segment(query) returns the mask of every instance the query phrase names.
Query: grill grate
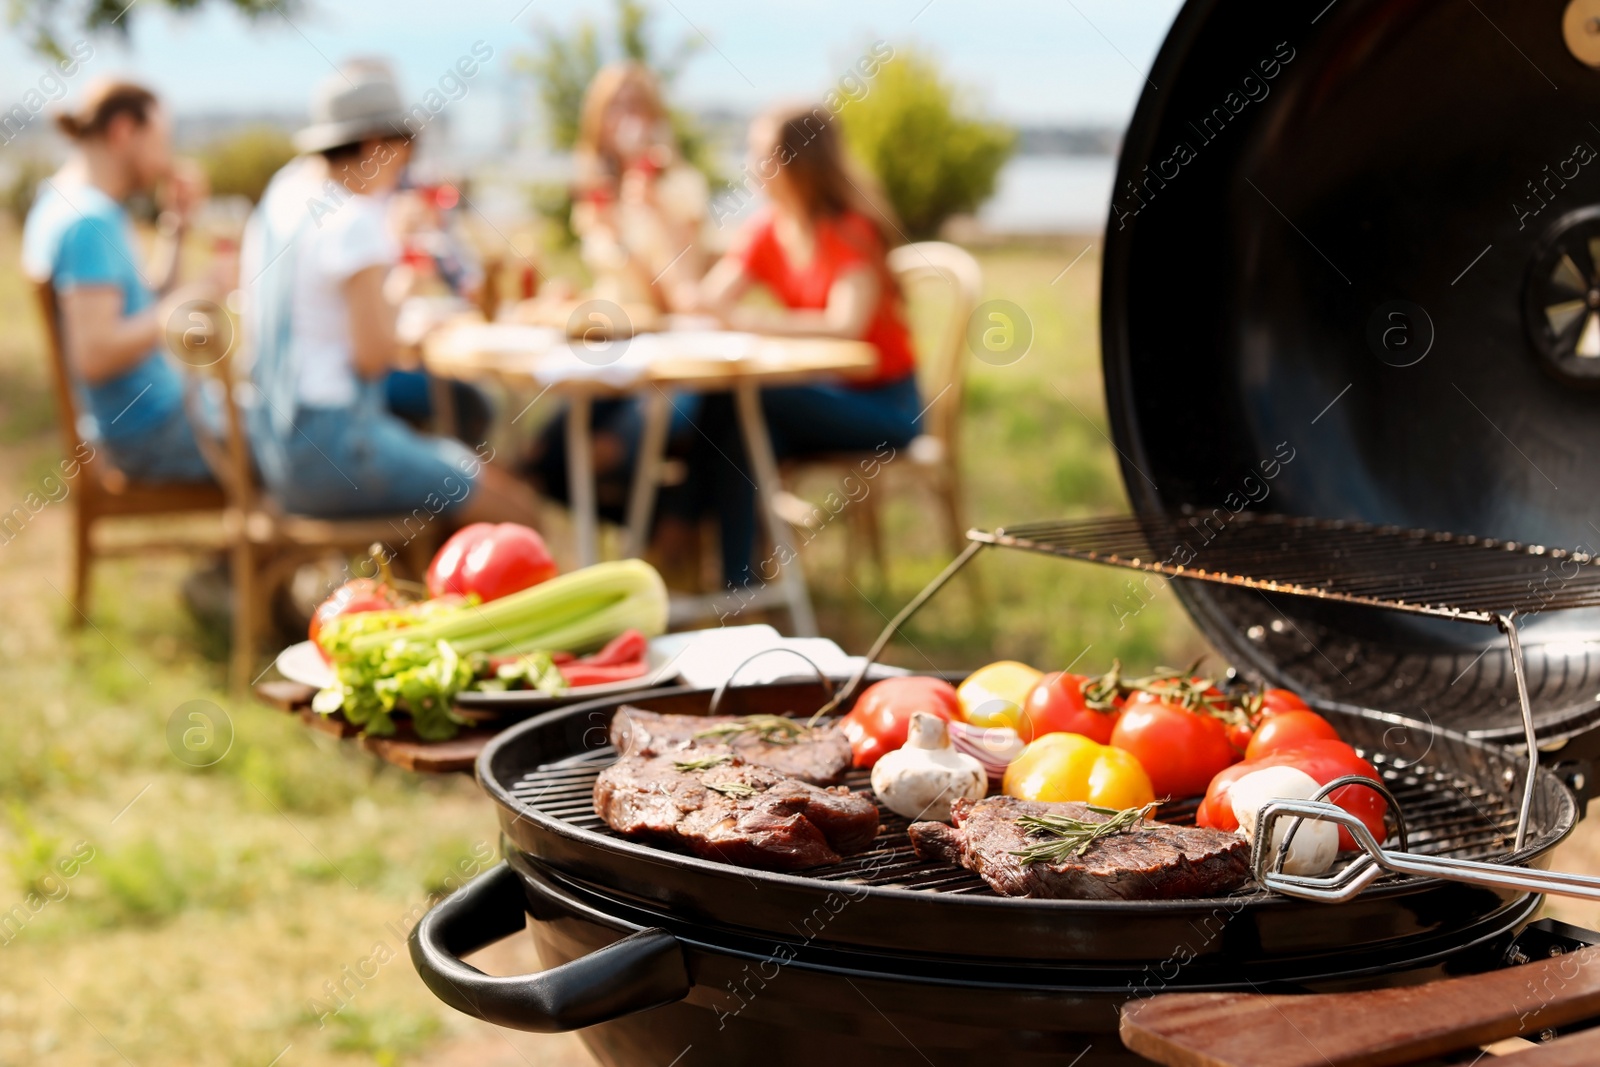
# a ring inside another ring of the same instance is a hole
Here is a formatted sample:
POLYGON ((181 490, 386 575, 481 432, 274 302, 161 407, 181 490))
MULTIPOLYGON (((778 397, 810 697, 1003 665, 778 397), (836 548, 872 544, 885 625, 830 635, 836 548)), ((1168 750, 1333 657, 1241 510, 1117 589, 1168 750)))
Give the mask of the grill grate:
POLYGON ((1497 624, 1499 616, 1600 605, 1600 570, 1589 553, 1518 542, 1343 521, 1217 511, 1164 517, 1117 517, 1030 523, 968 534, 975 541, 1269 592, 1276 592, 1485 624, 1497 624))
MULTIPOLYGON (((1427 766, 1397 764, 1388 754, 1362 751, 1378 768, 1406 815, 1411 853, 1483 860, 1506 854, 1515 833, 1517 810, 1507 794, 1487 792, 1480 783, 1427 766)), ((873 848, 839 863, 802 872, 811 879, 950 894, 996 895, 976 873, 915 857, 907 834, 908 820, 880 807, 881 830, 873 848)), ((593 785, 600 771, 618 758, 615 748, 608 746, 544 765, 520 777, 509 790, 519 809, 559 820, 575 828, 621 840, 593 810, 593 785)), ((1163 821, 1192 826, 1198 801, 1191 800, 1163 807, 1158 814, 1163 821)), ((842 783, 871 796, 868 771, 852 769, 842 783)))

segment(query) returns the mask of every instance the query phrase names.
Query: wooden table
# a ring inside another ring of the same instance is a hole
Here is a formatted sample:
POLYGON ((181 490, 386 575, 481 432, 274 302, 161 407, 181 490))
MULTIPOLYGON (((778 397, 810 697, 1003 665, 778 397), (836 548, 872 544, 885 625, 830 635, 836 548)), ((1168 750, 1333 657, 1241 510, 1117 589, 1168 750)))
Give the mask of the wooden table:
MULTIPOLYGON (((876 349, 862 341, 669 331, 623 340, 567 341, 561 331, 507 323, 458 322, 434 331, 421 346, 427 370, 440 377, 496 381, 516 392, 556 393, 568 401, 567 445, 568 483, 580 566, 599 559, 597 503, 590 428, 591 405, 598 398, 640 395, 644 403, 644 424, 629 502, 624 556, 637 556, 644 550, 660 481, 674 392, 732 392, 766 528, 781 564, 774 598, 756 597, 755 604, 773 598, 787 609, 796 634, 814 636, 817 628, 791 531, 774 509, 782 483, 759 399, 762 387, 811 383, 870 373, 877 363, 876 349)), ((715 597, 698 606, 714 611, 715 597)))

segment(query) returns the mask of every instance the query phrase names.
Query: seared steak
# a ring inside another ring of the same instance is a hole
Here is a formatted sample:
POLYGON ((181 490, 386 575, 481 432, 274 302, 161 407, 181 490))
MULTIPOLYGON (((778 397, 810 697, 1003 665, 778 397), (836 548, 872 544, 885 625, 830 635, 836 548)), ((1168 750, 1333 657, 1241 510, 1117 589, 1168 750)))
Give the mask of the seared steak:
POLYGON ((683 760, 703 749, 722 751, 726 745, 741 759, 814 784, 825 785, 837 781, 851 764, 851 748, 842 731, 830 723, 808 728, 804 721, 768 715, 741 717, 662 714, 623 705, 611 721, 610 740, 622 755, 648 757, 670 753, 683 760))
POLYGON ((1081 855, 1024 865, 1016 853, 1050 839, 1017 825, 1019 816, 1053 814, 1097 823, 1107 819, 1080 803, 1042 803, 996 795, 976 802, 957 800, 953 806, 953 826, 935 822, 913 823, 908 831, 915 851, 922 859, 937 859, 976 871, 1001 895, 1038 898, 1147 900, 1201 897, 1225 894, 1243 885, 1249 877, 1249 847, 1243 836, 1214 830, 1150 822, 1094 840, 1081 855))
POLYGON ((727 748, 702 745, 687 751, 649 757, 627 756, 603 770, 595 782, 594 805, 597 812, 618 833, 684 848, 697 856, 742 866, 789 871, 838 862, 842 855, 863 851, 871 845, 878 831, 878 809, 870 798, 842 787, 822 788, 741 759, 727 748))

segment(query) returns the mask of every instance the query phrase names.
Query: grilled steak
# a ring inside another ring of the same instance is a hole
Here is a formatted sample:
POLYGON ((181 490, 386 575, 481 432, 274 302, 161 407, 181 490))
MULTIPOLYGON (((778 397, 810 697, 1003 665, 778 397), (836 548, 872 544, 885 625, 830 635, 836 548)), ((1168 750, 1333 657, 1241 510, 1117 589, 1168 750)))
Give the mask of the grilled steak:
POLYGON ((618 833, 684 848, 697 856, 755 868, 790 871, 837 862, 842 856, 869 848, 878 831, 878 809, 871 799, 842 787, 822 788, 741 759, 727 749, 703 746, 691 751, 650 757, 627 756, 602 771, 595 783, 594 804, 597 813, 618 833))
POLYGON ((1016 853, 1050 838, 1030 832, 1017 824, 1019 816, 1052 814, 1099 823, 1107 818, 1078 803, 1043 803, 998 796, 977 801, 957 800, 953 806, 954 826, 935 822, 913 823, 908 832, 917 855, 924 859, 937 859, 973 870, 1001 895, 1039 898, 1147 900, 1212 896, 1226 893, 1244 884, 1249 876, 1249 847, 1244 837, 1220 831, 1150 822, 1094 840, 1081 855, 1024 865, 1016 853))
POLYGON ((673 753, 681 761, 707 748, 720 752, 725 745, 744 761, 773 769, 788 776, 823 786, 837 781, 851 764, 850 744, 835 724, 809 727, 801 720, 768 715, 741 717, 661 714, 624 705, 613 718, 609 738, 621 754, 646 757, 673 753))

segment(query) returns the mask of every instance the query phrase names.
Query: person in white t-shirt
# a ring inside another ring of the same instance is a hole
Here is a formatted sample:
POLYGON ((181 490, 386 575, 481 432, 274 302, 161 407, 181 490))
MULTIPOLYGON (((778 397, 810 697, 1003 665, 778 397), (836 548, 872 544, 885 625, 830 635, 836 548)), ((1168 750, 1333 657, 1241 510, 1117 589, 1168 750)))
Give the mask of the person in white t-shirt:
POLYGON ((368 62, 351 65, 322 84, 313 103, 313 124, 295 137, 302 154, 275 175, 247 226, 240 269, 246 281, 245 334, 260 400, 251 413, 251 437, 265 484, 290 512, 321 516, 397 513, 448 515, 451 522, 514 521, 534 525, 538 507, 532 490, 488 462, 493 450, 418 432, 385 409, 382 382, 397 360, 395 293, 385 292, 400 255, 386 218, 387 199, 399 183, 412 147, 398 90, 385 65, 368 62))

